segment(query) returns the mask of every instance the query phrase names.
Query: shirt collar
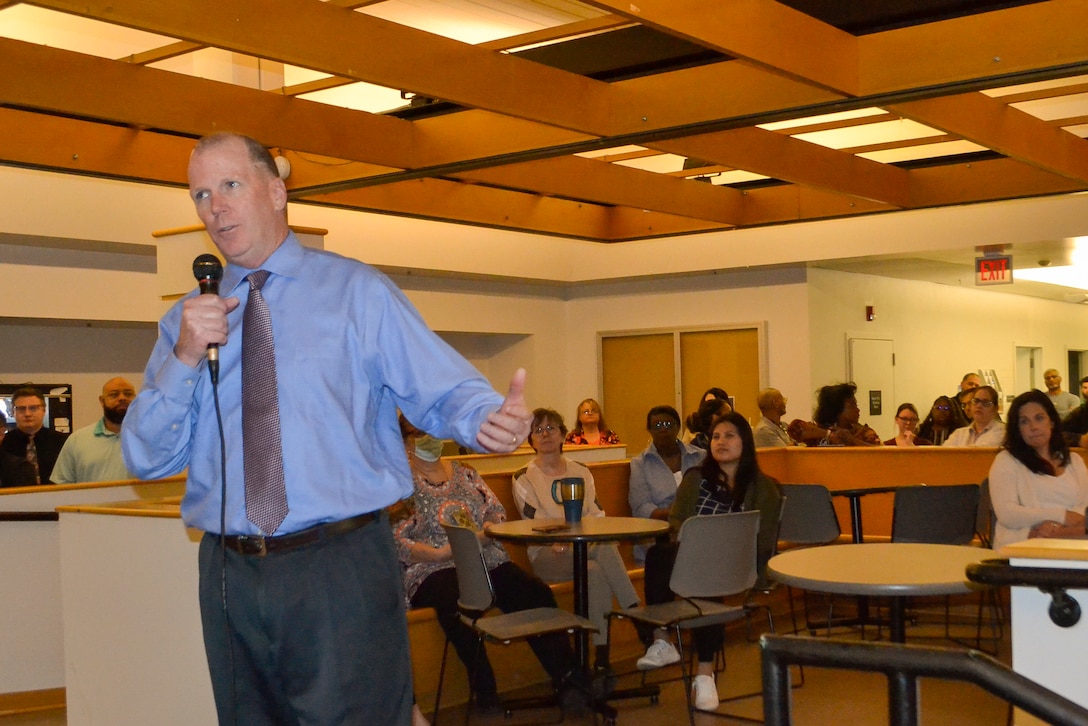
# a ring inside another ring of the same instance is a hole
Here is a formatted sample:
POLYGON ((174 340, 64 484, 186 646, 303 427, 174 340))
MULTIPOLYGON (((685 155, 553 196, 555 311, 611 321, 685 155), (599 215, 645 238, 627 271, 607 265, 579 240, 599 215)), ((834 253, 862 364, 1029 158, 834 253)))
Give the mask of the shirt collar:
POLYGON ((224 272, 221 289, 224 295, 233 295, 236 289, 248 275, 256 269, 264 269, 275 275, 290 278, 296 277, 297 271, 301 268, 305 251, 293 231, 289 231, 287 236, 279 246, 260 267, 251 269, 232 264, 228 264, 224 272))

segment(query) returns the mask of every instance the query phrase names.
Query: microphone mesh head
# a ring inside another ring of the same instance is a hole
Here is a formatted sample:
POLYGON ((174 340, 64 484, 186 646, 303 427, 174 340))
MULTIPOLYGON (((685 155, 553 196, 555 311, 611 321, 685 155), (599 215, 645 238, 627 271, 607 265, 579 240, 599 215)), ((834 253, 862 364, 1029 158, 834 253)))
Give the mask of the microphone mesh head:
POLYGON ((198 280, 221 280, 223 273, 223 268, 219 259, 215 256, 208 253, 197 256, 193 263, 193 271, 194 277, 198 280))

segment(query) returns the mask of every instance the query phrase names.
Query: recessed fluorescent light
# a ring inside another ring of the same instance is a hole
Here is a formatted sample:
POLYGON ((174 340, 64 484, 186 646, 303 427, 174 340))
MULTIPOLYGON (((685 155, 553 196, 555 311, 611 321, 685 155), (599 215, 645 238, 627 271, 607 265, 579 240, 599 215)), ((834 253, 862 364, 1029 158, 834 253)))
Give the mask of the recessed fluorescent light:
POLYGON ((1045 267, 1022 269, 1014 269, 1014 280, 1025 280, 1084 290, 1088 290, 1088 268, 1072 265, 1067 266, 1045 267))

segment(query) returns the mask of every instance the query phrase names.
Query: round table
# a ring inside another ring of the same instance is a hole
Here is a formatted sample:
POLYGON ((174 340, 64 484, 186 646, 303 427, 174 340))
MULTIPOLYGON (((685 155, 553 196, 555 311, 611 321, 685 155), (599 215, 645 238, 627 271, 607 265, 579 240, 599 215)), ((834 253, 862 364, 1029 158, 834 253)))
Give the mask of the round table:
POLYGON ((867 544, 833 545, 791 550, 775 556, 768 562, 768 572, 775 579, 787 585, 817 592, 862 596, 881 596, 891 598, 890 619, 891 641, 900 643, 905 642, 903 598, 911 596, 961 594, 978 588, 967 581, 965 570, 968 565, 992 556, 992 550, 962 546, 904 543, 871 543, 867 544))

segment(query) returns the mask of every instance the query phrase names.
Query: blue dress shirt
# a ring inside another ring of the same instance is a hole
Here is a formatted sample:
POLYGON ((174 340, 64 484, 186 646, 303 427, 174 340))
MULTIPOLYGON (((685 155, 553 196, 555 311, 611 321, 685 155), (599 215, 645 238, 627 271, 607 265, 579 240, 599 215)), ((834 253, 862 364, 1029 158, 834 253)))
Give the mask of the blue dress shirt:
MULTIPOLYGON (((261 268, 273 273, 261 291, 270 309, 274 335, 285 474, 289 513, 276 534, 284 534, 382 508, 411 495, 414 490, 396 417, 398 407, 412 423, 431 434, 473 447, 480 424, 503 400, 483 376, 427 327, 413 306, 385 276, 361 262, 301 246, 292 232, 261 268)), ((220 447, 212 387, 203 360, 195 370, 182 363, 172 352, 180 331, 181 301, 160 320, 158 340, 147 365, 142 390, 127 412, 121 446, 129 469, 140 479, 161 478, 189 469, 181 510, 185 523, 211 533, 220 532, 220 447)), ((257 528, 245 516, 241 420, 241 328, 248 294, 247 269, 228 264, 221 285, 222 295, 238 297, 242 304, 228 315, 228 341, 220 347, 219 395, 226 446, 227 534, 258 534, 257 528)))

